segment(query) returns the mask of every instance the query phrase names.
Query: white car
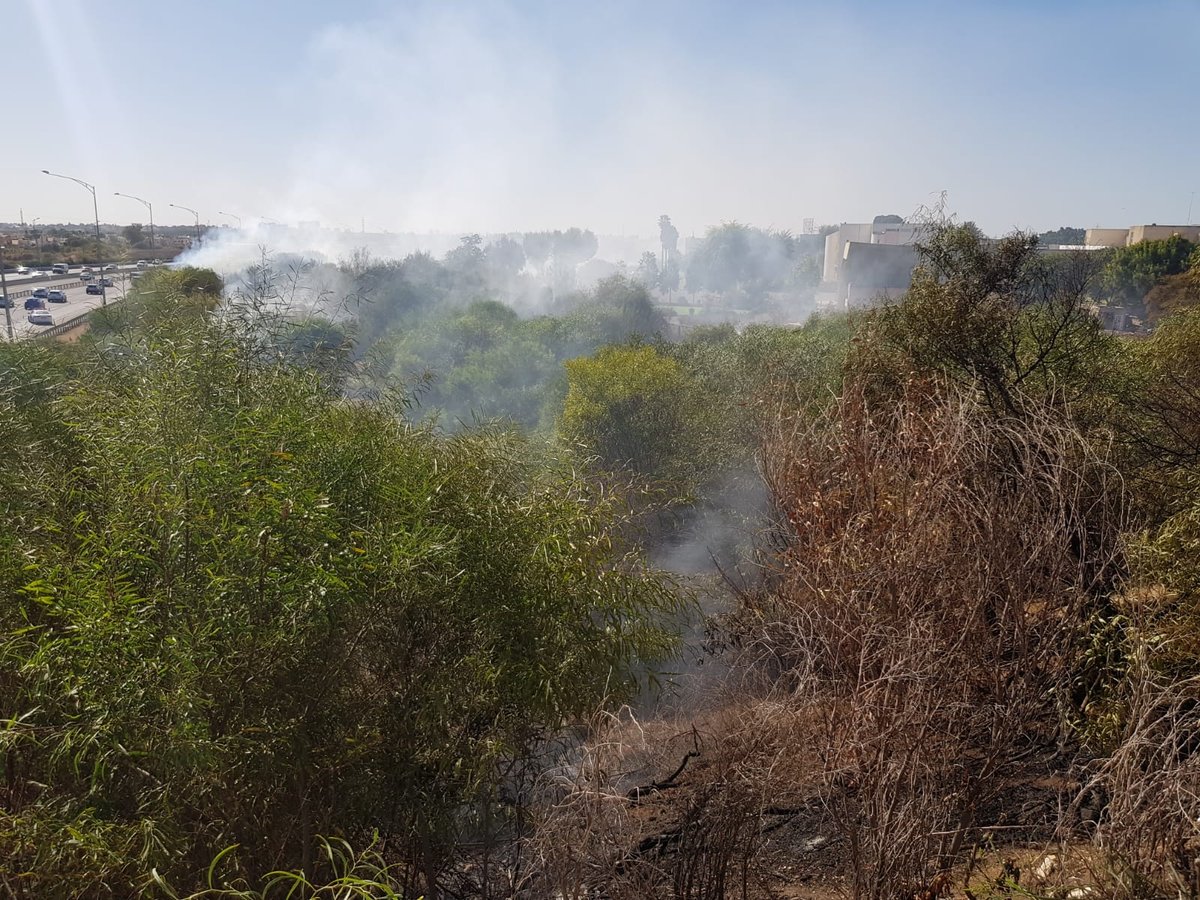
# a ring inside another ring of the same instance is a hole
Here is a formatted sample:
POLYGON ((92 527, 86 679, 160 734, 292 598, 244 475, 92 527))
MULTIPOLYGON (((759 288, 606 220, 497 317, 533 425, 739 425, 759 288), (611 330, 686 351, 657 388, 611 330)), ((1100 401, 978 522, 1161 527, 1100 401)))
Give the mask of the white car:
POLYGON ((108 264, 103 267, 102 271, 108 272, 111 271, 113 272, 118 271, 119 267, 115 264, 108 264))
POLYGON ((52 316, 47 310, 33 310, 27 315, 27 320, 30 324, 51 326, 55 324, 52 316))
POLYGON ((16 275, 26 275, 30 273, 30 268, 24 265, 16 266, 16 275))

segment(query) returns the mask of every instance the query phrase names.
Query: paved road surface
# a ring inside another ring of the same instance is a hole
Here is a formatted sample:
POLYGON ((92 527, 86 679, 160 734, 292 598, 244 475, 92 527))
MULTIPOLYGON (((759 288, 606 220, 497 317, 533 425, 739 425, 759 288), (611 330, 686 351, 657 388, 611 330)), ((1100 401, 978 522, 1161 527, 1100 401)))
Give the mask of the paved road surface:
MULTIPOLYGON (((56 325, 72 320, 101 305, 101 295, 88 295, 84 284, 80 284, 65 291, 68 303, 46 303, 46 308, 51 314, 56 325)), ((24 298, 14 300, 14 307, 8 311, 12 317, 13 332, 15 340, 21 340, 46 330, 48 326, 31 325, 27 321, 28 311, 24 309, 24 298)), ((127 272, 109 273, 115 285, 107 290, 108 303, 121 300, 131 283, 127 272)), ((8 333, 4 310, 0 309, 0 339, 7 340, 8 333)), ((70 280, 70 276, 57 276, 49 281, 56 283, 64 283, 70 280)))

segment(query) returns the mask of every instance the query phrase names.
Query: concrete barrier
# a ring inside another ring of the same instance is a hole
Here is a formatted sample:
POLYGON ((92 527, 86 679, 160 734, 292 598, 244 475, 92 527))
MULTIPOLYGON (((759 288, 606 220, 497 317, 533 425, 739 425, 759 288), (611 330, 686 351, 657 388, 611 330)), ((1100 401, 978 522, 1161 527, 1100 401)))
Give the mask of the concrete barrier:
POLYGON ((33 294, 33 290, 44 288, 48 290, 65 290, 81 286, 84 283, 78 279, 72 281, 55 284, 39 285, 35 288, 23 289, 11 292, 7 296, 12 300, 17 300, 26 298, 33 294))
POLYGON ((29 338, 35 340, 57 338, 80 327, 87 325, 92 310, 88 310, 81 315, 31 334, 29 338))

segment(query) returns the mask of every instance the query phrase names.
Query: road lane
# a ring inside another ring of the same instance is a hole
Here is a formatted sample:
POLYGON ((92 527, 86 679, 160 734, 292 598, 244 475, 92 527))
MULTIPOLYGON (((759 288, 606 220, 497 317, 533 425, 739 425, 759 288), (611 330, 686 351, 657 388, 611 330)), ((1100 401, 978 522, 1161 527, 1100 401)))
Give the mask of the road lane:
MULTIPOLYGON (((65 291, 67 303, 46 303, 46 309, 52 314, 55 326, 76 319, 101 305, 102 296, 86 294, 86 284, 81 283, 65 291)), ((24 309, 24 298, 13 301, 15 306, 11 309, 14 336, 15 340, 22 340, 46 331, 50 326, 29 325, 27 318, 30 311, 24 309)), ((107 299, 110 304, 122 300, 132 283, 127 272, 109 273, 115 285, 107 290, 107 299)), ((4 330, 3 310, 0 310, 0 330, 4 330)), ((57 276, 57 283, 63 283, 66 279, 62 276, 57 276)), ((2 338, 7 340, 7 333, 5 329, 2 338)))
MULTIPOLYGON (((57 280, 63 280, 78 276, 82 269, 82 265, 72 265, 67 275, 61 275, 33 273, 18 276, 13 269, 5 269, 4 278, 10 289, 22 288, 41 283, 47 283, 57 280)), ((119 264, 119 271, 128 271, 136 269, 136 264, 119 264)), ((95 272, 99 267, 93 266, 95 272)))

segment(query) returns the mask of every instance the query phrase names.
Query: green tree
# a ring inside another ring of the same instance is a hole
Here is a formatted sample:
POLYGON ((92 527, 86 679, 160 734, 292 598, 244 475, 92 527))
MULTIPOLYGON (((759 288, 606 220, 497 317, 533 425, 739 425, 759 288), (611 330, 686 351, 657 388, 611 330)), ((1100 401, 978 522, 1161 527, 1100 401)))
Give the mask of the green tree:
POLYGON ((1054 230, 1044 232, 1038 235, 1039 242, 1044 245, 1083 245, 1086 237, 1086 232, 1084 228, 1068 227, 1064 226, 1054 230))
POLYGON ((1104 295, 1119 305, 1140 306, 1152 288, 1164 277, 1181 273, 1188 267, 1190 256, 1197 246, 1178 234, 1162 240, 1148 240, 1114 251, 1103 272, 1100 285, 1104 295))
POLYGON ((669 262, 678 258, 678 245, 679 233, 677 228, 673 225, 669 216, 663 215, 658 218, 661 252, 660 268, 665 269, 669 262))
POLYGON ((752 300, 761 300, 767 292, 781 290, 788 286, 793 272, 802 254, 798 240, 788 232, 768 231, 734 222, 710 229, 698 248, 689 255, 686 272, 688 290, 705 290, 721 293, 741 292, 752 300))
POLYGON ((931 224, 919 248, 920 261, 903 301, 874 314, 882 345, 866 340, 850 364, 891 374, 898 383, 915 371, 936 372, 970 384, 982 392, 994 409, 1011 414, 1019 411, 1018 393, 1028 393, 1059 404, 1078 403, 1086 396, 1100 401, 1112 372, 1108 364, 1114 348, 1084 304, 1096 275, 1096 259, 1082 251, 1050 259, 1037 254, 1037 237, 1019 232, 991 242, 973 224, 931 224))
POLYGON ((661 275, 657 256, 648 250, 640 256, 635 276, 638 282, 649 288, 654 288, 658 286, 661 275))
POLYGON ((636 690, 639 674, 670 651, 676 593, 625 543, 619 498, 582 478, 570 457, 536 452, 511 432, 493 429, 447 436, 408 424, 392 404, 344 401, 321 375, 263 348, 272 323, 191 313, 136 322, 89 345, 0 347, 6 402, 0 405, 0 450, 23 465, 0 470, 0 703, 6 779, 0 822, 0 858, 30 896, 132 896, 145 889, 153 869, 183 888, 201 887, 207 863, 225 846, 241 845, 226 861, 234 877, 294 866, 313 874, 315 835, 336 833, 364 846, 378 832, 409 893, 432 895, 456 841, 517 824, 499 793, 502 767, 544 748, 543 738, 636 690))
POLYGON ((554 232, 532 232, 523 235, 522 246, 525 257, 530 264, 540 272, 544 271, 545 267, 553 252, 554 246, 554 232))
POLYGON ((526 257, 521 244, 507 236, 502 236, 486 248, 485 255, 489 276, 493 282, 505 282, 513 280, 520 274, 526 263, 526 257))
POLYGON ((569 360, 566 365, 568 385, 560 429, 564 439, 583 445, 595 453, 606 466, 613 468, 627 467, 640 474, 671 478, 685 477, 687 464, 680 449, 693 447, 687 436, 696 426, 694 385, 682 365, 650 346, 604 348, 592 357, 569 360))
POLYGON ((144 229, 141 224, 135 223, 122 228, 121 234, 131 246, 140 246, 145 239, 144 229))
POLYGON ((561 293, 574 289, 576 271, 580 265, 593 257, 598 250, 598 240, 592 231, 571 228, 563 232, 555 232, 552 240, 555 290, 561 293))
POLYGON ((462 236, 459 246, 447 253, 445 261, 446 268, 456 289, 469 296, 474 296, 483 292, 486 279, 485 270, 485 255, 482 245, 482 239, 478 233, 462 236))

